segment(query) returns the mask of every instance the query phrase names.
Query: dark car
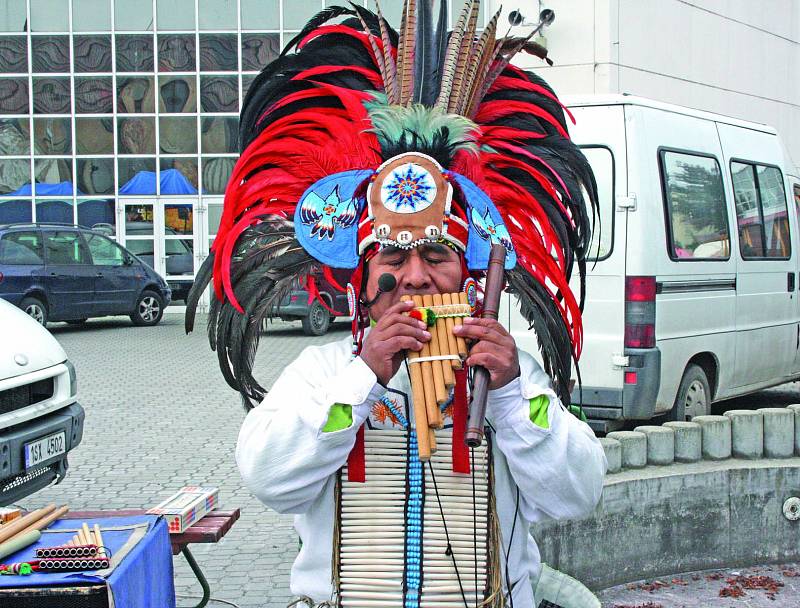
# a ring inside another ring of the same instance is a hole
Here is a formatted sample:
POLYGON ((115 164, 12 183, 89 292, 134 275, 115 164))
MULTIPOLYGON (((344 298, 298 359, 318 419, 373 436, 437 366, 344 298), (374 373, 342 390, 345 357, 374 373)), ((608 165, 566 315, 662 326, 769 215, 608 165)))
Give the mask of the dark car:
MULTIPOLYGON (((319 300, 315 299, 309 303, 309 292, 300 283, 295 283, 292 290, 286 295, 279 306, 278 313, 281 319, 287 321, 301 320, 304 334, 316 336, 324 335, 328 330, 335 317, 319 300)), ((336 312, 338 316, 349 316, 349 308, 346 294, 327 281, 322 273, 315 274, 315 281, 321 296, 329 308, 336 312)), ((334 275, 335 280, 342 279, 341 284, 346 284, 346 276, 338 276, 334 275)))
POLYGON ((26 224, 0 225, 0 297, 19 307, 43 325, 50 321, 82 322, 91 317, 128 314, 135 325, 155 326, 161 319, 165 308, 170 303, 172 296, 169 286, 153 269, 129 251, 99 232, 73 225, 36 223, 26 224))

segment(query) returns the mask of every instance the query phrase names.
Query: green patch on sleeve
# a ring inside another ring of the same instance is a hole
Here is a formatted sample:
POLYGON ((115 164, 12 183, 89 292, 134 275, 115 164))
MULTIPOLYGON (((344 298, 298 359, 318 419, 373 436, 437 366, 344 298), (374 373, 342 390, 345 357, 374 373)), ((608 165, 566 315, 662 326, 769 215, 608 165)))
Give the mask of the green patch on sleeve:
POLYGON ((353 423, 352 412, 352 406, 350 405, 335 403, 330 409, 328 418, 322 430, 324 433, 340 431, 350 427, 353 423))
POLYGON ((577 417, 582 421, 588 423, 588 420, 582 408, 576 405, 570 405, 568 409, 571 413, 577 417))
POLYGON ((550 399, 547 395, 540 395, 529 400, 530 407, 529 412, 529 416, 532 423, 544 429, 549 429, 548 410, 550 399))

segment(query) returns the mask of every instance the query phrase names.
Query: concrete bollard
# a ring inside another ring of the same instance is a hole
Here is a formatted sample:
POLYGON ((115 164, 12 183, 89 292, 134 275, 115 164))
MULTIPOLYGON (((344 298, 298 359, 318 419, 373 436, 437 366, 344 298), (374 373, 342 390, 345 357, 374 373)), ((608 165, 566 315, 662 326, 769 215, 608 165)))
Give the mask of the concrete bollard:
POLYGON ((794 427, 795 431, 794 436, 794 454, 800 456, 800 404, 791 404, 786 408, 794 412, 794 427))
POLYGON ((764 434, 763 417, 760 411, 748 410, 730 410, 723 414, 731 420, 731 433, 732 455, 737 458, 754 459, 763 457, 764 447, 764 434))
POLYGON ((606 437, 599 440, 604 450, 608 463, 608 467, 607 474, 616 473, 620 471, 622 466, 622 445, 618 440, 606 437))
POLYGON ((673 429, 661 426, 644 425, 635 428, 634 431, 644 433, 647 438, 647 461, 649 465, 669 465, 674 463, 675 457, 675 434, 673 429))
POLYGON ((794 452, 795 420, 794 412, 786 408, 761 408, 757 411, 763 415, 764 427, 764 456, 768 458, 790 458, 794 452))
POLYGON ((704 459, 719 460, 730 458, 731 454, 731 425, 730 418, 725 416, 709 415, 703 416, 695 416, 692 420, 701 426, 702 438, 702 455, 704 459))
POLYGON ((634 431, 615 431, 607 434, 607 438, 617 439, 620 442, 622 450, 622 468, 639 468, 644 467, 647 463, 647 436, 642 433, 634 431))
POLYGON ((671 421, 666 423, 662 426, 673 429, 674 433, 674 443, 675 461, 683 463, 696 462, 702 458, 702 430, 700 425, 694 422, 684 421, 671 421))

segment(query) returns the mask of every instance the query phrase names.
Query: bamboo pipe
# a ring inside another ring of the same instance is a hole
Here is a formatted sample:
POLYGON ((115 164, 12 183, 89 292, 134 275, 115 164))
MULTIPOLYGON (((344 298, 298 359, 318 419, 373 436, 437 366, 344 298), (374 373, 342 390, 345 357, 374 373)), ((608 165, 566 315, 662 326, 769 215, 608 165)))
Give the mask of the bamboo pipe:
POLYGON ((53 522, 61 517, 68 512, 68 507, 64 505, 48 515, 40 519, 23 530, 23 532, 28 532, 32 530, 40 530, 48 526, 53 522))
POLYGON ((25 548, 38 541, 42 534, 37 530, 32 530, 32 531, 16 535, 9 540, 0 544, 0 560, 25 548))
MULTIPOLYGON (((448 352, 452 354, 458 354, 458 349, 456 337, 453 333, 454 324, 454 317, 447 317, 445 320, 445 331, 448 344, 448 352)), ((453 296, 455 295, 457 300, 457 294, 450 294, 447 293, 442 295, 444 305, 450 305, 459 303, 453 301, 453 296)), ((460 370, 463 365, 460 355, 459 358, 451 360, 451 369, 460 370)))
MULTIPOLYGON (((429 421, 434 428, 441 428, 442 424, 441 419, 441 414, 439 410, 438 405, 446 402, 448 395, 448 391, 446 390, 441 361, 432 361, 432 366, 437 406, 435 414, 429 410, 428 415, 429 421)), ((430 356, 436 357, 441 356, 438 333, 434 325, 430 329, 431 336, 430 345, 430 356)), ((426 308, 433 306, 433 295, 427 294, 423 296, 423 304, 426 308)))
MULTIPOLYGON (((444 317, 436 320, 435 329, 437 333, 439 349, 441 355, 450 355, 455 353, 450 350, 446 320, 444 317)), ((452 364, 450 360, 440 360, 445 386, 449 395, 449 389, 455 385, 455 379, 452 364)), ((433 306, 442 306, 444 303, 442 294, 433 294, 433 306)))
POLYGON ((102 557, 106 557, 106 552, 101 532, 100 526, 96 522, 94 525, 94 532, 96 544, 98 548, 98 555, 102 557))
MULTIPOLYGON (((457 346, 457 350, 460 357, 463 361, 468 355, 468 351, 465 339, 459 336, 456 336, 457 346)), ((465 293, 462 292, 456 295, 458 301, 453 303, 468 304, 467 297, 465 293)), ((454 319, 454 325, 462 325, 463 323, 462 318, 458 317, 454 319)))
POLYGON ((86 545, 90 545, 93 544, 92 532, 91 531, 87 523, 83 522, 82 526, 82 530, 86 539, 86 545))
POLYGON ((34 511, 8 524, 4 525, 0 532, 0 543, 4 542, 21 531, 25 530, 34 523, 45 517, 56 509, 55 504, 51 504, 46 507, 34 511))
MULTIPOLYGON (((431 449, 428 430, 429 423, 427 414, 425 394, 423 378, 423 371, 420 363, 413 363, 413 360, 420 357, 420 353, 416 351, 407 350, 408 358, 412 361, 409 365, 415 421, 417 440, 419 458, 424 461, 430 459, 431 455, 431 449)), ((412 300, 410 296, 403 296, 402 301, 412 300)))
MULTIPOLYGON (((425 404, 427 412, 426 418, 430 427, 435 427, 437 421, 436 412, 438 412, 438 405, 434 388, 434 383, 433 368, 430 361, 425 361, 416 365, 422 365, 423 387, 425 398, 425 404)), ((430 343, 425 343, 419 355, 421 357, 431 357, 431 352, 430 343)), ((424 306, 423 301, 423 297, 414 295, 413 300, 415 307, 420 308, 424 306)))

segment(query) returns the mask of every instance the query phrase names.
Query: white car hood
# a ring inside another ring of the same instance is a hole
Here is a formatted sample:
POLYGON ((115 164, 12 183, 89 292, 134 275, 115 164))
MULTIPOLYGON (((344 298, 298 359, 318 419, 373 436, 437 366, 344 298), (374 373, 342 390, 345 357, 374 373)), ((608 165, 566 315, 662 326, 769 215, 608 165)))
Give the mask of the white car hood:
POLYGON ((57 365, 67 359, 66 353, 54 337, 47 330, 18 308, 0 298, 0 380, 14 377, 57 365), (28 361, 23 365, 19 364, 28 361))

